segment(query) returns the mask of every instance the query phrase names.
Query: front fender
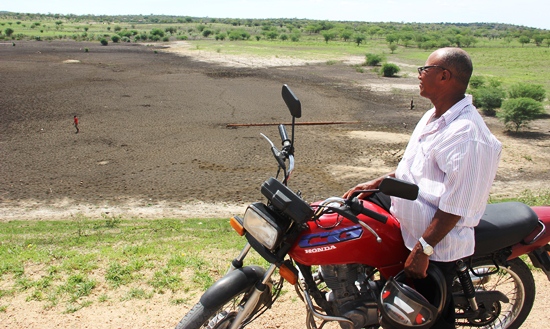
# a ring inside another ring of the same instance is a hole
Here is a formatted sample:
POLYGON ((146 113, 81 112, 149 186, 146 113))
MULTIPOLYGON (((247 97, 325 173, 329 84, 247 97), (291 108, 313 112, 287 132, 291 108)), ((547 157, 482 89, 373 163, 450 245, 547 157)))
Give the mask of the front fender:
POLYGON ((216 308, 223 304, 228 300, 248 289, 263 278, 265 274, 265 269, 259 266, 248 266, 232 271, 213 284, 203 295, 200 300, 203 306, 207 308, 216 308))

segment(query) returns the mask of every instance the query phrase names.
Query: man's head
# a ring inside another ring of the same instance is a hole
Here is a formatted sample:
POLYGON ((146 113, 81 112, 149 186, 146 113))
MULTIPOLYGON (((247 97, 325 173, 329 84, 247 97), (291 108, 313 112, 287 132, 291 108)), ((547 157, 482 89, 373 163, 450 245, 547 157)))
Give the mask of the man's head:
POLYGON ((473 70, 473 66, 469 55, 463 50, 459 48, 442 48, 433 52, 427 59, 425 66, 419 68, 420 90, 421 95, 430 99, 440 93, 445 92, 452 94, 464 94, 467 88, 473 70))

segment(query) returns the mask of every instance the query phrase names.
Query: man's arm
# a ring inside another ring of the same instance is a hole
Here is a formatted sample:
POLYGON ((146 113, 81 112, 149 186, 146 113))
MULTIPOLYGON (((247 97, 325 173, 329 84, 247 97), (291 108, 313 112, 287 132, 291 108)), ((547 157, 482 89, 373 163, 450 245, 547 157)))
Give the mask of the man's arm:
MULTIPOLYGON (((438 209, 435 214, 430 224, 422 236, 427 243, 434 247, 455 227, 461 216, 448 213, 438 209)), ((423 278, 427 276, 427 270, 429 263, 429 257, 423 251, 422 245, 418 241, 406 260, 404 269, 408 277, 417 278, 423 278)))

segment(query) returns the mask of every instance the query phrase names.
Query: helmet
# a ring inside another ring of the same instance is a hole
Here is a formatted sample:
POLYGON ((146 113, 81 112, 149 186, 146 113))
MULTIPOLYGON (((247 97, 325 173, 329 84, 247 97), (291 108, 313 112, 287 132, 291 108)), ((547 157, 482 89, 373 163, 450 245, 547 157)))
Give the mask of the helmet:
POLYGON ((381 319, 380 324, 384 327, 389 327, 399 329, 426 329, 431 327, 437 319, 445 303, 446 293, 446 289, 445 278, 438 268, 430 264, 428 271, 428 279, 433 280, 434 286, 438 291, 433 305, 423 296, 420 293, 404 283, 406 278, 404 271, 401 271, 396 277, 391 277, 386 283, 381 291, 380 297, 378 301, 381 319))

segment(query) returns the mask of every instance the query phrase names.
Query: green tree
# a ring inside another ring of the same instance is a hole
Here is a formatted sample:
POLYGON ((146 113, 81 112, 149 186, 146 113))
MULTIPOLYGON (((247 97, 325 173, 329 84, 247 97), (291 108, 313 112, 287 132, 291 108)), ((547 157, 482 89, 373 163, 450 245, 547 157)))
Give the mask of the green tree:
POLYGON ((362 34, 355 34, 353 38, 355 42, 357 45, 358 46, 366 40, 366 37, 362 34))
POLYGON ((108 41, 104 38, 102 38, 101 40, 100 38, 100 42, 103 46, 107 46, 108 45, 108 41))
POLYGON ((526 44, 530 42, 530 38, 527 36, 521 36, 521 38, 520 36, 518 40, 522 45, 523 48, 524 44, 526 44))
POLYGON ((533 39, 537 47, 540 47, 541 46, 544 39, 544 36, 540 34, 538 34, 534 36, 533 39))
POLYGON ((529 122, 534 120, 544 113, 544 107, 541 103, 530 98, 524 98, 519 98, 509 99, 504 102, 501 109, 497 114, 497 117, 503 121, 508 128, 512 127, 517 132, 520 128, 524 126, 529 122))
POLYGON ((120 36, 119 36, 115 34, 116 35, 111 36, 111 38, 112 42, 117 43, 120 41, 120 36))
POLYGON ((328 44, 328 42, 336 37, 336 32, 332 30, 325 30, 321 32, 321 33, 326 43, 328 44))
POLYGON ((392 54, 393 54, 396 49, 398 48, 397 44, 393 43, 390 43, 392 44, 388 44, 390 45, 388 46, 392 54))
POLYGON ((396 64, 390 63, 385 63, 382 65, 381 72, 384 77, 392 77, 400 71, 400 69, 396 64))
POLYGON ((202 35, 206 38, 212 34, 212 30, 208 29, 204 29, 202 32, 202 35))
POLYGON ((283 41, 289 40, 287 39, 289 38, 288 35, 283 33, 284 34, 282 34, 278 37, 283 41))
POLYGON ((345 42, 349 41, 352 37, 353 33, 353 31, 349 29, 346 29, 341 32, 341 37, 345 42))
POLYGON ((390 44, 397 43, 399 40, 399 36, 395 34, 388 34, 386 37, 386 41, 390 44))
POLYGON ((5 35, 9 37, 14 33, 14 30, 11 28, 6 28, 4 31, 5 35))
POLYGON ((533 99, 539 102, 543 102, 546 97, 546 91, 542 85, 525 83, 520 82, 510 86, 508 93, 510 98, 520 98, 524 97, 533 99))

